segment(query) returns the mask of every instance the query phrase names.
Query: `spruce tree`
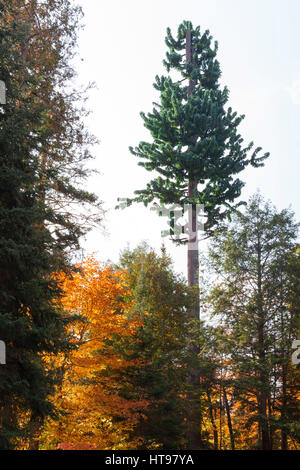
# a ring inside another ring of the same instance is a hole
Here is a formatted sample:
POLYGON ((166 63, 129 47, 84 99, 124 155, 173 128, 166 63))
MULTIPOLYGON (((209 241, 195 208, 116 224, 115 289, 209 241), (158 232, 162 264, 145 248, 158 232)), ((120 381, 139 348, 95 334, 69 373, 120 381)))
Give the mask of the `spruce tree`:
MULTIPOLYGON (((184 204, 191 204, 192 210, 189 219, 189 234, 184 243, 188 243, 188 284, 198 292, 198 246, 196 205, 203 205, 207 219, 205 226, 205 237, 212 235, 218 224, 232 213, 243 202, 233 203, 239 197, 244 183, 236 176, 249 165, 256 167, 262 166, 268 154, 259 156, 260 148, 254 148, 253 142, 245 146, 237 128, 245 116, 239 115, 227 106, 229 95, 228 89, 220 87, 219 81, 221 74, 219 63, 216 58, 218 46, 207 30, 202 33, 199 26, 194 29, 191 22, 185 21, 179 26, 176 39, 172 35, 170 29, 167 30, 166 43, 168 49, 164 63, 168 72, 176 72, 177 80, 168 75, 155 78, 154 88, 160 93, 160 102, 154 104, 153 112, 141 113, 144 125, 151 133, 152 141, 148 142, 141 141, 136 148, 129 147, 132 154, 141 159, 138 164, 148 171, 159 173, 147 185, 145 189, 135 190, 135 197, 127 200, 128 206, 134 202, 143 202, 146 206, 150 203, 155 202, 161 205, 176 204, 184 208, 184 204)), ((199 296, 189 314, 193 318, 199 319, 199 296)), ((193 430, 191 424, 190 445, 194 448, 200 445, 196 438, 197 430, 193 430)), ((191 384, 198 382, 198 372, 191 370, 191 384)))
MULTIPOLYGON (((60 269, 70 270, 70 253, 79 246, 79 237, 87 229, 69 203, 86 203, 97 204, 95 196, 80 188, 80 177, 85 178, 88 174, 84 165, 90 154, 85 148, 86 137, 83 125, 80 121, 80 110, 76 110, 76 95, 64 93, 64 87, 75 74, 69 63, 73 57, 78 25, 81 16, 80 9, 72 6, 68 0, 47 0, 39 2, 35 0, 13 0, 9 2, 0 1, 0 79, 5 82, 7 94, 6 104, 1 106, 0 119, 0 339, 6 343, 6 365, 0 365, 0 448, 6 449, 14 446, 19 438, 33 437, 45 416, 55 412, 49 398, 57 379, 57 374, 45 360, 45 355, 51 355, 71 347, 66 327, 68 322, 58 305, 61 292, 58 282, 52 277, 52 273, 60 269), (74 137, 81 131, 81 144, 74 137)), ((36 447, 36 442, 32 439, 30 447, 36 447)))

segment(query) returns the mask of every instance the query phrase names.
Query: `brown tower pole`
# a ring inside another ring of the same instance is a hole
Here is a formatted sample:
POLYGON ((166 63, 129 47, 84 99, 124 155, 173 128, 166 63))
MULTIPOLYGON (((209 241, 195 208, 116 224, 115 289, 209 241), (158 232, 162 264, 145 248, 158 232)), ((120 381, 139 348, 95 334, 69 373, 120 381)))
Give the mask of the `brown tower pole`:
MULTIPOLYGON (((187 380, 189 389, 187 396, 187 443, 188 449, 195 450, 202 448, 201 433, 201 418, 199 415, 197 404, 199 397, 199 392, 200 377, 198 369, 191 366, 189 371, 187 380)), ((188 281, 188 286, 195 289, 195 303, 190 312, 188 312, 189 319, 194 319, 199 321, 199 309, 200 305, 199 292, 199 283, 198 279, 199 273, 199 252, 198 247, 197 218, 196 207, 193 206, 189 213, 189 222, 187 267, 188 281)), ((193 59, 193 50, 191 30, 186 30, 186 61, 192 63, 193 59)), ((198 183, 191 170, 189 175, 188 190, 188 197, 193 198, 198 183)), ((196 359, 199 351, 197 345, 193 342, 193 338, 189 337, 190 342, 189 346, 192 357, 196 359)), ((188 90, 188 97, 190 96, 195 87, 195 82, 189 79, 188 90)), ((197 137, 191 137, 191 145, 196 143, 197 137)))
MULTIPOLYGON (((188 248, 188 284, 190 287, 194 287, 198 286, 198 272, 199 268, 198 251, 198 247, 197 243, 198 241, 197 228, 196 209, 194 206, 190 212, 189 210, 189 225, 188 248)), ((191 30, 186 30, 186 61, 192 63, 193 48, 192 41, 191 30)), ((189 177, 188 190, 188 197, 193 199, 195 190, 197 189, 197 181, 194 177, 191 169, 189 177)), ((195 82, 189 79, 188 90, 188 97, 190 96, 195 87, 195 82)), ((199 318, 199 301, 198 301, 193 313, 194 318, 199 318)), ((197 138, 192 136, 191 143, 192 144, 196 143, 197 138)))

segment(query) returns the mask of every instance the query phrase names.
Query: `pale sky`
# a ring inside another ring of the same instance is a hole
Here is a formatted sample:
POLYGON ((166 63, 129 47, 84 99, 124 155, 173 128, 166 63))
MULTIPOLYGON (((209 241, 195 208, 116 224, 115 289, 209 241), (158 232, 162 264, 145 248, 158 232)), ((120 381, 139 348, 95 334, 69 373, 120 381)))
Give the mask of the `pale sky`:
MULTIPOLYGON (((226 84, 230 91, 229 105, 237 112, 246 116, 239 129, 246 143, 252 140, 271 154, 264 168, 248 169, 238 176, 246 182, 241 199, 246 200, 258 189, 280 209, 291 206, 299 221, 300 209, 299 197, 300 99, 300 63, 299 58, 300 30, 299 26, 300 0, 138 0, 79 0, 85 12, 85 30, 80 33, 79 51, 83 61, 78 63, 79 81, 83 83, 94 80, 99 88, 91 93, 87 105, 92 111, 91 117, 86 121, 89 129, 99 138, 101 144, 94 149, 95 159, 94 166, 101 171, 101 175, 91 180, 88 189, 97 193, 108 211, 105 222, 107 236, 100 231, 93 231, 82 244, 87 253, 96 252, 99 259, 117 261, 121 250, 129 244, 132 249, 143 239, 158 250, 162 243, 161 230, 166 229, 166 220, 139 204, 121 211, 113 210, 118 197, 131 197, 135 189, 143 189, 151 174, 137 165, 138 159, 130 154, 128 147, 138 145, 140 140, 150 140, 150 135, 144 127, 139 113, 152 111, 152 102, 159 98, 152 85, 155 75, 167 74, 161 63, 167 50, 164 41, 167 26, 175 33, 179 24, 184 20, 191 20, 194 26, 200 25, 202 31, 209 29, 212 36, 219 44, 218 58, 222 72, 222 85, 226 84)), ((177 248, 165 238, 167 248, 173 259, 175 268, 179 272, 186 273, 186 247, 177 248)))

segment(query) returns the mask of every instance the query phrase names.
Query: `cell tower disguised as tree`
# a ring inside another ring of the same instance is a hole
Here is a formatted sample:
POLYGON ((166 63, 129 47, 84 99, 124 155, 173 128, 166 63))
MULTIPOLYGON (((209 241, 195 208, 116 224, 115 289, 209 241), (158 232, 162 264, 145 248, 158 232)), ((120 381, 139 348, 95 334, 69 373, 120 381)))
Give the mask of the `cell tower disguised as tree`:
MULTIPOLYGON (((167 30, 166 42, 168 49, 164 63, 167 71, 176 71, 176 79, 180 73, 179 79, 175 81, 169 76, 156 76, 154 86, 160 93, 160 103, 154 103, 153 111, 147 114, 141 113, 146 128, 151 132, 152 142, 140 142, 138 146, 129 150, 142 160, 138 163, 149 171, 154 171, 158 173, 147 185, 145 189, 135 191, 136 196, 128 200, 128 204, 135 202, 143 202, 146 206, 153 201, 161 205, 179 205, 183 208, 186 203, 192 208, 190 212, 188 237, 185 241, 188 245, 188 284, 197 291, 198 277, 197 204, 204 207, 207 220, 205 224, 205 237, 212 235, 217 225, 242 203, 234 204, 235 199, 239 197, 244 183, 235 176, 250 164, 255 167, 263 166, 263 161, 268 157, 268 153, 259 156, 260 148, 253 148, 253 142, 244 147, 242 138, 237 129, 244 117, 239 115, 226 105, 229 93, 227 88, 220 89, 219 79, 221 75, 219 63, 216 58, 217 50, 217 42, 213 43, 209 31, 200 32, 200 27, 193 28, 191 22, 185 21, 178 27, 177 40, 172 35, 170 29, 167 30)), ((194 308, 189 314, 191 318, 199 318, 199 293, 194 308)), ((196 448, 195 440, 192 436, 189 443, 196 448)))

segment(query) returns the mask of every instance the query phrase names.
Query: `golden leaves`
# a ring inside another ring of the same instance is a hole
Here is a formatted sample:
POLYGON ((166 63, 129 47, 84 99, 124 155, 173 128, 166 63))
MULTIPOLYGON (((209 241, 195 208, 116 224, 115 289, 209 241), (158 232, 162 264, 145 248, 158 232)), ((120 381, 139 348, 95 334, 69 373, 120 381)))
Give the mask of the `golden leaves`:
POLYGON ((61 305, 69 315, 77 314, 82 317, 71 324, 69 329, 79 347, 63 360, 57 358, 59 365, 64 368, 64 379, 62 385, 57 391, 55 401, 66 414, 58 421, 49 421, 44 431, 44 440, 54 446, 60 444, 63 449, 77 449, 96 448, 100 449, 111 448, 126 448, 127 435, 134 426, 148 404, 145 400, 128 400, 118 395, 119 384, 111 374, 102 371, 121 370, 131 365, 137 365, 138 361, 125 359, 109 347, 108 341, 117 335, 121 340, 129 336, 135 335, 135 329, 143 324, 141 318, 130 318, 126 315, 132 308, 133 302, 125 271, 114 271, 111 267, 100 263, 92 256, 76 267, 79 271, 70 276, 60 274, 56 275, 65 294, 61 301, 61 305), (119 424, 114 424, 117 417, 119 424))

